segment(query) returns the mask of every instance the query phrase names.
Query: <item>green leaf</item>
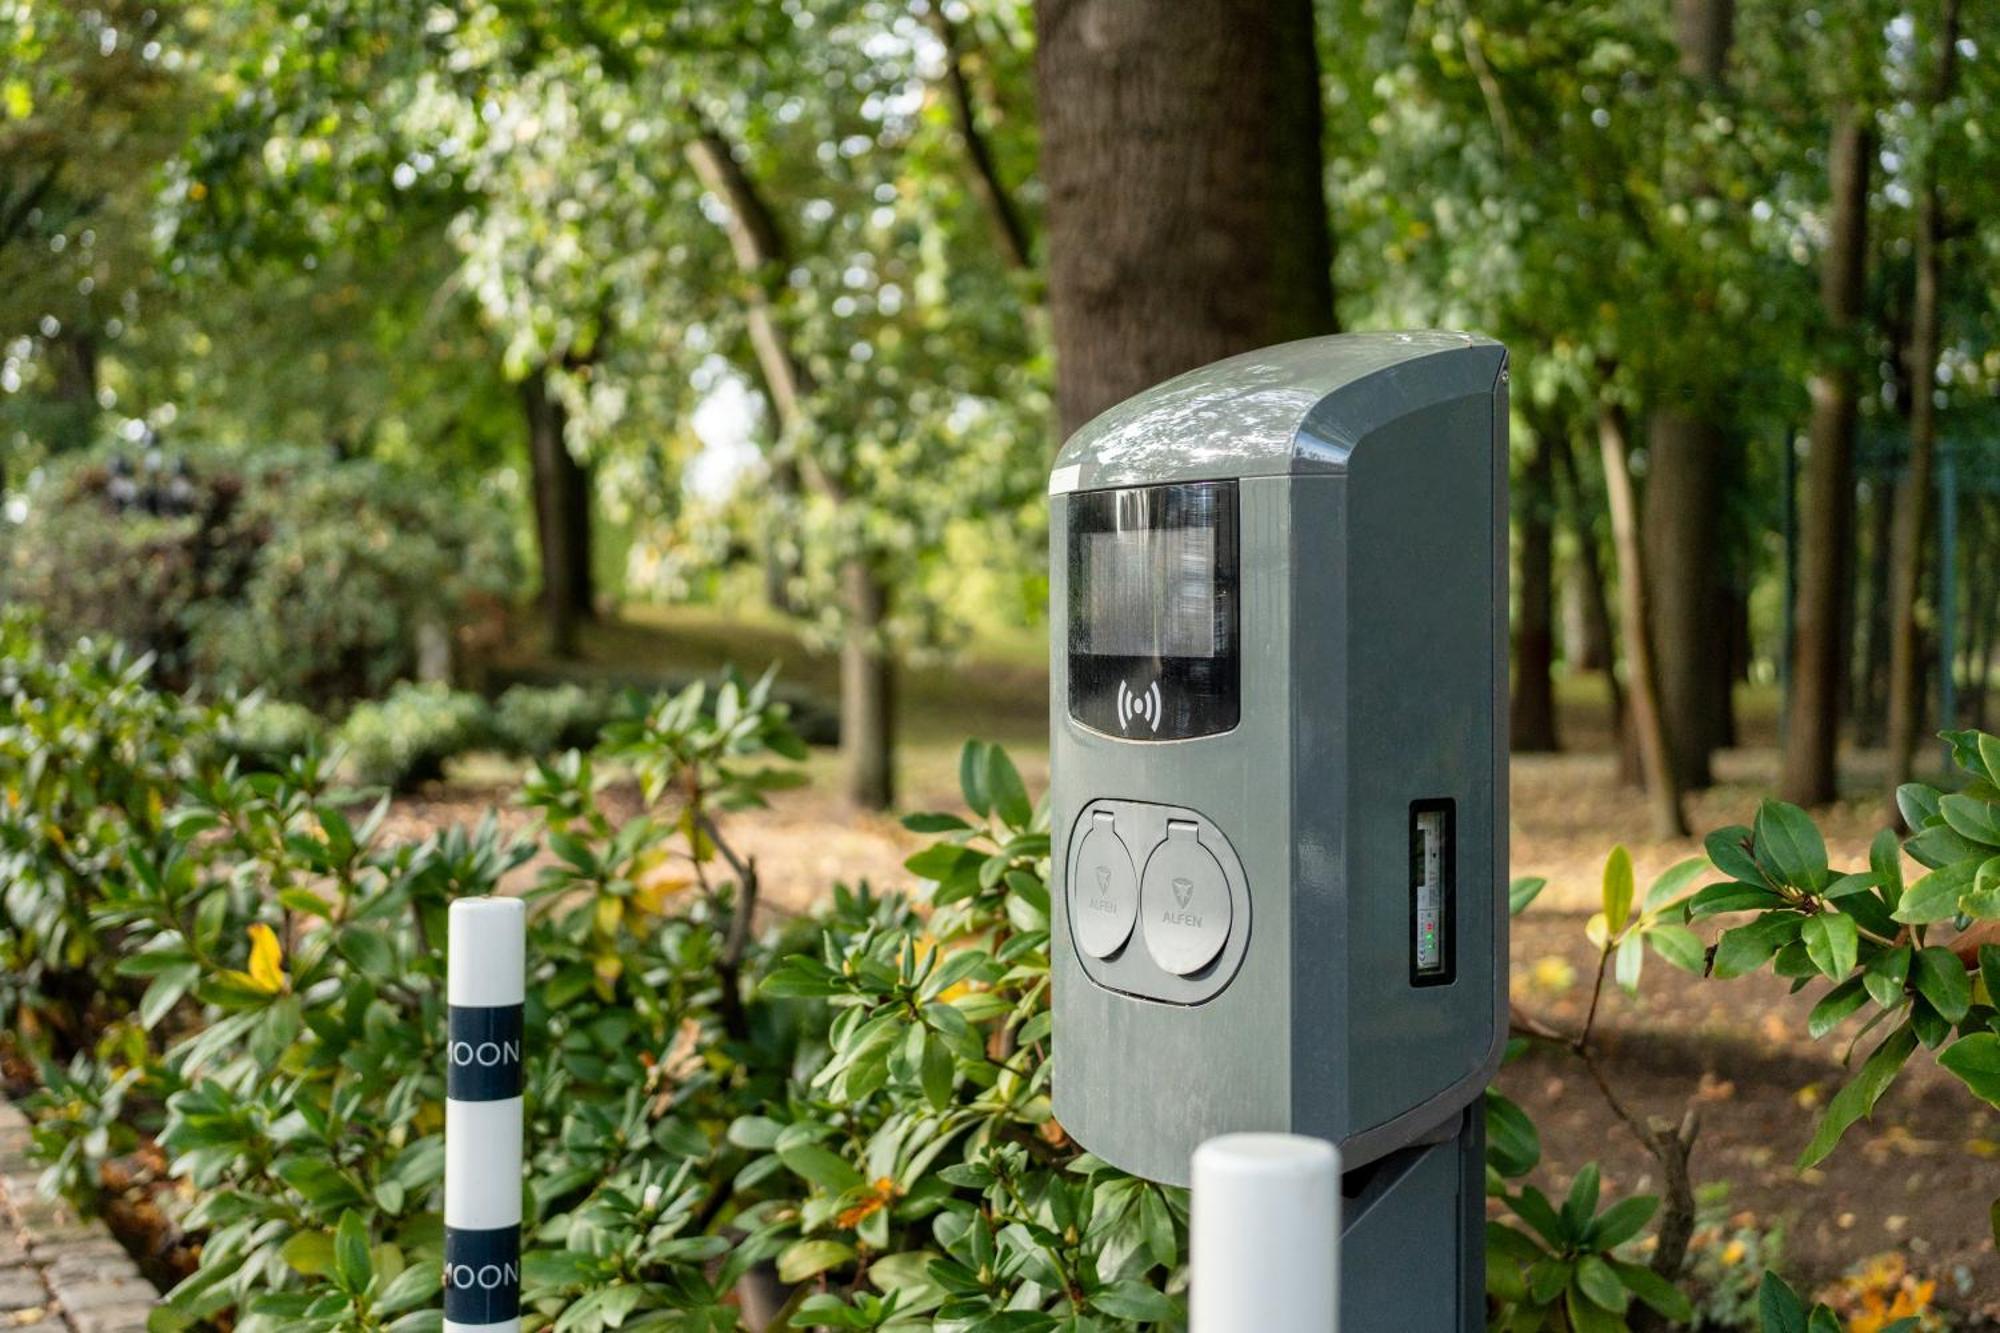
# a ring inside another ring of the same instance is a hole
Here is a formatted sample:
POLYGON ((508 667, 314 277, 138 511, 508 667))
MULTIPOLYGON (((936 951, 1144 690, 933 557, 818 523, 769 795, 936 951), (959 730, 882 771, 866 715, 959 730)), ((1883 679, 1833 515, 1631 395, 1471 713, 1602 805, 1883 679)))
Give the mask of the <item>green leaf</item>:
POLYGON ((969 739, 961 750, 960 767, 961 791, 968 807, 983 818, 994 808, 987 784, 988 765, 986 758, 987 743, 969 739))
POLYGON ((1807 1333, 1807 1312, 1801 1300, 1785 1282, 1774 1273, 1766 1271, 1759 1289, 1759 1313, 1763 1333, 1807 1333))
POLYGON ((1907 924, 1930 924, 1957 915, 1961 896, 1975 885, 1978 864, 1966 860, 1930 872, 1911 885, 1900 901, 1893 915, 1896 921, 1907 924))
POLYGON ((955 1063, 948 1045, 937 1033, 926 1033, 920 1066, 921 1084, 927 1099, 933 1108, 941 1111, 950 1105, 954 1085, 955 1063))
POLYGON ((1688 927, 1670 923, 1656 924, 1645 933, 1646 940, 1663 960, 1676 968, 1697 976, 1703 973, 1706 960, 1706 949, 1698 936, 1688 927))
POLYGON ((828 1239, 802 1239, 792 1244, 779 1254, 776 1265, 780 1279, 787 1283, 798 1283, 854 1260, 856 1252, 851 1245, 828 1239))
POLYGON ((174 966, 157 974, 144 992, 138 1007, 138 1018, 143 1027, 150 1030, 164 1018, 200 976, 199 964, 189 961, 174 966))
POLYGON ((1114 1318, 1149 1323, 1167 1323, 1177 1318, 1178 1311, 1174 1301, 1163 1292, 1135 1279, 1128 1279, 1097 1289, 1089 1294, 1089 1303, 1095 1309, 1114 1318))
POLYGON ((1703 877, 1710 865, 1705 857, 1693 857, 1679 862, 1661 874, 1647 890, 1642 909, 1652 913, 1684 896, 1692 887, 1695 881, 1703 877))
POLYGON ((1817 1164, 1829 1154, 1852 1124, 1870 1113, 1915 1049, 1917 1041, 1913 1025, 1906 1022, 1889 1035, 1870 1055, 1859 1074, 1836 1093, 1798 1161, 1800 1169, 1817 1164))
POLYGON ((807 1143, 778 1149, 779 1158, 792 1172, 826 1192, 837 1194, 864 1184, 862 1174, 844 1159, 830 1150, 816 1144, 807 1143))
POLYGON ((1540 1161, 1541 1147, 1538 1131, 1531 1118, 1514 1102, 1489 1087, 1483 1101, 1486 1126, 1486 1150, 1488 1163, 1504 1177, 1512 1178, 1527 1174, 1540 1161))
POLYGON ((1830 980, 1840 981, 1855 967, 1859 937, 1856 923, 1852 918, 1836 912, 1821 912, 1806 919, 1801 929, 1801 936, 1814 966, 1830 980))
POLYGON ((1643 1265, 1627 1263, 1613 1259, 1609 1262, 1625 1286, 1646 1305, 1669 1320, 1681 1324, 1691 1323, 1694 1318, 1694 1309, 1687 1296, 1671 1283, 1643 1265))
POLYGON ((1024 829, 1033 821, 1033 806, 1019 772, 1005 749, 997 744, 987 747, 987 765, 986 788, 992 799, 994 810, 1008 828, 1024 829))
POLYGON ((1965 1037, 1944 1050, 1938 1057, 1940 1063, 1964 1081, 1974 1094, 1991 1104, 2000 1107, 2000 1035, 1984 1032, 1965 1037))
POLYGON ((1608 1208, 1595 1220, 1587 1244, 1600 1251, 1608 1251, 1638 1235, 1657 1210, 1659 1202, 1656 1196, 1640 1195, 1619 1201, 1608 1208))
POLYGON ((1569 1318, 1572 1333, 1625 1333, 1626 1323, 1621 1313, 1603 1309, 1583 1293, 1579 1282, 1571 1282, 1564 1294, 1564 1305, 1569 1318))
POLYGON ((1544 877, 1519 877, 1511 881, 1509 895, 1509 916, 1519 916, 1547 886, 1548 880, 1544 877))
POLYGON ((1572 1236, 1580 1236, 1595 1216, 1600 1192, 1600 1170, 1594 1162, 1581 1167, 1573 1181, 1562 1211, 1567 1233, 1572 1236))
POLYGON ((1949 827, 1967 839, 1991 847, 2000 847, 2000 807, 1989 801, 1965 794, 1956 794, 1943 797, 1940 803, 1940 812, 1949 827))
POLYGON ((1773 913, 1749 924, 1725 931, 1719 939, 1714 956, 1713 971, 1718 978, 1729 978, 1746 975, 1757 970, 1784 946, 1797 938, 1800 926, 1797 916, 1773 913))
POLYGON ((1971 986, 1969 976, 1963 964, 1951 950, 1938 946, 1921 949, 1915 956, 1913 966, 1913 980, 1916 989, 1948 1023, 1956 1024, 1965 1018, 1971 1003, 1971 986))
POLYGON ((280 1248, 281 1257, 295 1271, 307 1277, 323 1276, 333 1269, 335 1262, 335 1246, 333 1236, 323 1231, 310 1230, 295 1232, 280 1248))
POLYGON ((1896 794, 1896 802, 1904 824, 1911 830, 1921 830, 1939 817, 1941 794, 1935 789, 1925 784, 1909 783, 1898 787, 1896 794))
POLYGON ((1577 1285, 1591 1302, 1603 1309, 1622 1314, 1629 1304, 1630 1294, 1616 1273, 1600 1256, 1584 1255, 1578 1262, 1575 1277, 1577 1285))
POLYGON ((1827 850, 1821 834, 1808 815, 1800 807, 1768 798, 1759 805, 1754 827, 1758 863, 1771 871, 1781 883, 1816 892, 1824 888, 1829 878, 1827 850))
POLYGON ((1621 844, 1614 847, 1605 865, 1602 884, 1602 905, 1606 923, 1614 937, 1622 930, 1630 915, 1635 893, 1634 870, 1629 850, 1621 844))
POLYGON ((372 1267, 367 1226, 361 1212, 349 1209, 341 1214, 334 1236, 334 1276, 341 1289, 351 1294, 358 1294, 365 1291, 372 1277, 372 1267))
POLYGON ((1882 1008, 1892 1008, 1902 1000, 1907 984, 1914 949, 1908 945, 1903 945, 1874 956, 1863 970, 1863 982, 1870 996, 1882 1008))
POLYGON ((1710 833, 1704 841, 1704 847, 1710 861, 1721 872, 1746 885, 1766 885, 1766 876, 1750 851, 1755 837, 1750 828, 1741 825, 1722 828, 1710 833))
POLYGON ((396 973, 396 961, 393 947, 384 935, 374 930, 356 925, 351 925, 342 929, 339 936, 339 950, 367 979, 379 983, 389 981, 396 973))
POLYGON ((1903 861, 1901 845, 1893 829, 1882 829, 1870 845, 1870 866, 1878 884, 1883 890, 1885 900, 1893 912, 1904 891, 1903 861))
POLYGON ((1771 889, 1743 883, 1722 883, 1705 887, 1690 899, 1687 910, 1690 919, 1698 919, 1712 915, 1745 911, 1765 911, 1783 907, 1786 899, 1771 889))
POLYGON ((1830 990, 1813 1008, 1808 1019, 1808 1033, 1815 1041, 1823 1037, 1865 1004, 1869 998, 1864 977, 1853 977, 1830 990))

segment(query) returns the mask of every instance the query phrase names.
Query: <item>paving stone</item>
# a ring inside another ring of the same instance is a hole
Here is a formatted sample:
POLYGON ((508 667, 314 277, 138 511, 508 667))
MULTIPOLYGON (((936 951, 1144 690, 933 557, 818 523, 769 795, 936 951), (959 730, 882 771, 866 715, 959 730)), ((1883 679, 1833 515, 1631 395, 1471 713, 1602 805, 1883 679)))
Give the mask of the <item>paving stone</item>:
POLYGON ((71 1323, 75 1333, 146 1333, 148 1316, 152 1307, 150 1303, 143 1305, 127 1305, 71 1315, 71 1323))
POLYGON ((100 1220, 80 1216, 64 1202, 39 1194, 39 1173, 26 1156, 26 1120, 17 1109, 0 1099, 0 1333, 144 1333, 148 1314, 157 1302, 157 1294, 100 1220))
POLYGON ((0 1327, 6 1327, 9 1322, 4 1316, 12 1312, 46 1306, 49 1301, 49 1291, 37 1273, 30 1270, 13 1270, 0 1274, 0 1327))

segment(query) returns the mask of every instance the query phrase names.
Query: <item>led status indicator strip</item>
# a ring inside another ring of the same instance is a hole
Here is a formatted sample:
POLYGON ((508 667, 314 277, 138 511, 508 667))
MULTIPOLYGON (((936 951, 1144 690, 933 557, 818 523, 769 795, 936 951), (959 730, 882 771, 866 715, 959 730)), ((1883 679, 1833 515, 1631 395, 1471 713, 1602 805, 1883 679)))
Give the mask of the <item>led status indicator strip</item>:
POLYGON ((482 898, 454 901, 449 914, 444 1297, 444 1333, 519 1333, 523 1110, 522 1044, 525 971, 525 907, 518 899, 482 898))

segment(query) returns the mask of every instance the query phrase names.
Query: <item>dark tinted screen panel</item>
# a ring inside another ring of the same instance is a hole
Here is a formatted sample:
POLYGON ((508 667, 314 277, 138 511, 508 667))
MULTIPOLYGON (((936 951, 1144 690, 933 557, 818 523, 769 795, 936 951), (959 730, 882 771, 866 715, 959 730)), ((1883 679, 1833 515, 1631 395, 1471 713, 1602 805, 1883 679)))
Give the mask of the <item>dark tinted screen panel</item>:
POLYGON ((1238 721, 1238 567, 1237 494, 1234 482, 1202 482, 1084 493, 1070 496, 1069 582, 1069 713, 1080 722, 1108 734, 1136 740, 1172 740, 1227 731, 1238 721))

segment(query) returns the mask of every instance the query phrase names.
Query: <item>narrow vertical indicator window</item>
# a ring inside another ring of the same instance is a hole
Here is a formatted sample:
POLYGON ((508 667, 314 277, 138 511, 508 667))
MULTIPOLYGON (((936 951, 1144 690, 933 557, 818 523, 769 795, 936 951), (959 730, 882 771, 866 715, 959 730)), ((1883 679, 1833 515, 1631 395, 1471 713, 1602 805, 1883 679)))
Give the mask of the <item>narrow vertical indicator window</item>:
POLYGON ((1449 984, 1455 978, 1455 805, 1449 800, 1418 801, 1411 806, 1410 839, 1411 948, 1410 980, 1416 986, 1449 984))

